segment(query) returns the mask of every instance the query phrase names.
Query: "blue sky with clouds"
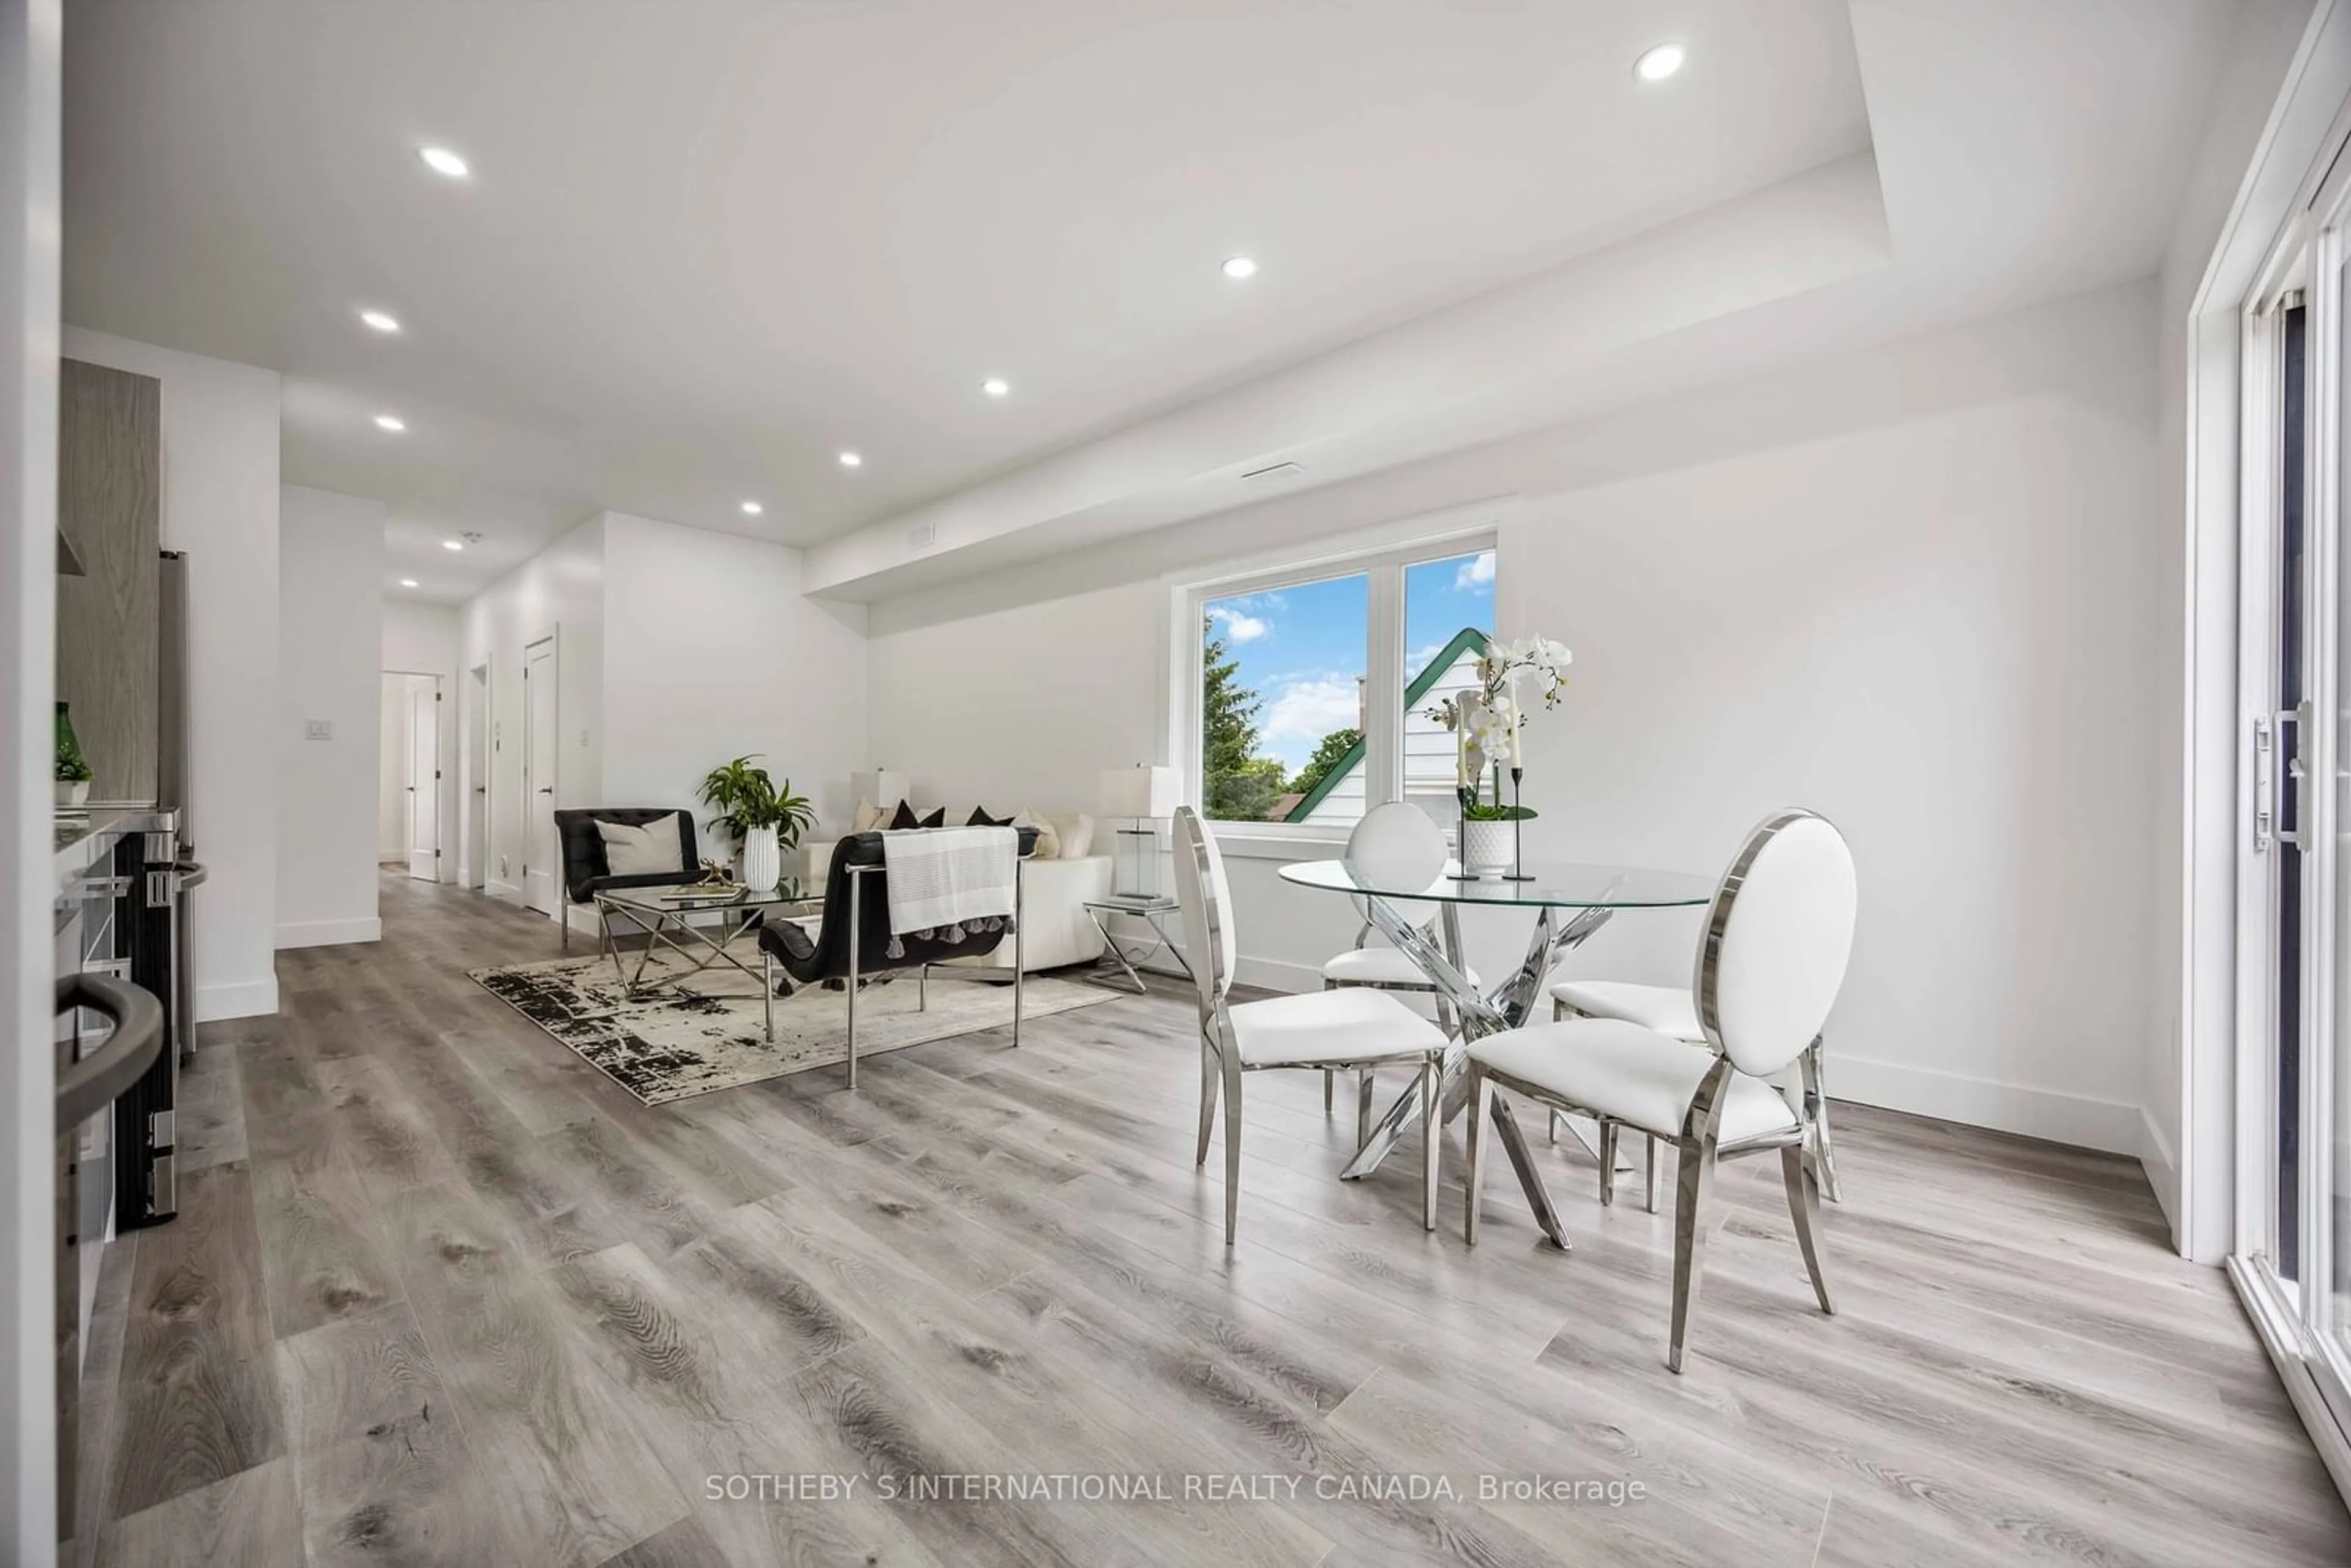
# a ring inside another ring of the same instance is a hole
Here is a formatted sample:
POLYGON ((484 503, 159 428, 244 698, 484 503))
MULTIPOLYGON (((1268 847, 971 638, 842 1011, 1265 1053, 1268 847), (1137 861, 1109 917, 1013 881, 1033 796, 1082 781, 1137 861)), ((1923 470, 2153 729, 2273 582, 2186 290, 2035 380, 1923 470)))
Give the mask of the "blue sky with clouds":
MULTIPOLYGON (((1353 576, 1209 601, 1206 612, 1239 667, 1238 678, 1261 696, 1259 754, 1278 758, 1293 772, 1309 758, 1324 734, 1357 723, 1357 681, 1364 672, 1367 639, 1368 579, 1353 576)), ((1416 674, 1442 645, 1466 625, 1490 632, 1493 624, 1493 556, 1489 552, 1415 565, 1405 572, 1406 677, 1416 674)))

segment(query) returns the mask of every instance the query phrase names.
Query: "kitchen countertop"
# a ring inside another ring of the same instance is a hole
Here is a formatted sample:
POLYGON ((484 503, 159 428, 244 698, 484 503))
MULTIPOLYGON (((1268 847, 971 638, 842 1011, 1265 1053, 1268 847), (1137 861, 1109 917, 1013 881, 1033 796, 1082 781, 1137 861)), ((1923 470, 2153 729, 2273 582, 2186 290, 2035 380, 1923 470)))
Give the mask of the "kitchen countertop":
POLYGON ((57 810, 54 820, 53 838, 56 871, 61 897, 67 883, 86 870, 115 840, 129 832, 169 830, 175 824, 175 813, 143 802, 95 802, 82 808, 57 810))

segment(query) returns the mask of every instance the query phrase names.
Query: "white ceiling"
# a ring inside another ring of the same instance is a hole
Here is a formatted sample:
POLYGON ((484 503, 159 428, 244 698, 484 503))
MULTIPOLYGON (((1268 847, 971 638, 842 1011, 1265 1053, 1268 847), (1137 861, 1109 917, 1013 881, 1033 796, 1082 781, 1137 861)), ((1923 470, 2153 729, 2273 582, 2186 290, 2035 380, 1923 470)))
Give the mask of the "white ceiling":
POLYGON ((75 323, 285 372, 287 477, 387 500, 393 518, 392 571, 444 598, 467 592, 569 524, 604 507, 810 544, 1868 146, 1862 90, 1844 0, 1708 0, 1596 7, 1526 0, 182 0, 169 6, 84 3, 68 14, 66 315, 75 323), (1634 79, 1635 57, 1667 37, 1692 44, 1688 68, 1662 87, 1634 79), (473 162, 471 181, 444 181, 416 159, 423 142, 446 143, 473 162), (359 307, 389 308, 406 329, 388 340, 358 325, 359 307), (465 528, 486 535, 482 549, 450 557, 437 540, 465 528), (1246 285, 1217 270, 1236 252, 1262 263, 1246 285), (977 391, 991 373, 1014 384, 1000 402, 977 391), (408 422, 396 437, 371 424, 386 410, 408 422))
POLYGON ((74 323, 285 371, 286 476, 390 503, 388 580, 415 575, 426 597, 462 598, 579 518, 607 507, 813 545, 812 581, 869 600, 1259 498, 1234 476, 1272 455, 1301 457, 1311 486, 1868 334, 1886 336, 2152 271, 2237 7, 2232 0, 1673 0, 1594 6, 1528 0, 181 0, 171 6, 79 2, 68 14, 66 314, 74 323), (1635 81, 1633 59, 1667 38, 1688 44, 1689 66, 1666 84, 1635 81), (462 151, 475 175, 451 183, 416 160, 426 141, 462 151), (384 339, 357 323, 362 305, 392 310, 407 329, 384 339), (1238 252, 1263 267, 1241 285, 1217 269, 1238 252), (438 547, 460 528, 486 536, 461 556, 438 547))

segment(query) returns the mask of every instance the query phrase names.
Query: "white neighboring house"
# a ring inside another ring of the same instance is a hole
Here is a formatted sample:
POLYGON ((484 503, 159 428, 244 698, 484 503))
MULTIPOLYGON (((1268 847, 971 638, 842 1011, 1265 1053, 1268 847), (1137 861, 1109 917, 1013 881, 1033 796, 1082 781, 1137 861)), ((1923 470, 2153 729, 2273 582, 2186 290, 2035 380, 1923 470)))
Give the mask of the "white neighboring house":
MULTIPOLYGON (((1406 685, 1403 737, 1405 799, 1422 806, 1437 822, 1451 825, 1457 813, 1457 749, 1452 735, 1425 713, 1446 698, 1479 686, 1476 664, 1488 646, 1487 633, 1465 627, 1406 685)), ((1285 821, 1350 827, 1364 812, 1364 748, 1360 743, 1315 790, 1309 792, 1281 819, 1285 821)))

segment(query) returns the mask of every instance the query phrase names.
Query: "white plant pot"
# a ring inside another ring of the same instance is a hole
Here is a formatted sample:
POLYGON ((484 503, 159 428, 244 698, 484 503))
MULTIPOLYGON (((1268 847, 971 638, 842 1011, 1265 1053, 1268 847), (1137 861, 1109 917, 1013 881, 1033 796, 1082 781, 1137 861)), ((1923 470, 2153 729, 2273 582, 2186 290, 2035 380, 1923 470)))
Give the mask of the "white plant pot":
POLYGON ((56 796, 55 803, 57 807, 69 808, 81 806, 87 800, 89 788, 89 780, 69 781, 58 780, 55 782, 56 796))
POLYGON ((746 887, 755 893, 768 893, 778 885, 782 872, 778 831, 773 828, 753 828, 745 832, 742 847, 742 879, 746 887))
POLYGON ((1463 837, 1461 857, 1464 873, 1473 876, 1499 876, 1512 870, 1513 823, 1509 821, 1471 820, 1461 823, 1463 837))

